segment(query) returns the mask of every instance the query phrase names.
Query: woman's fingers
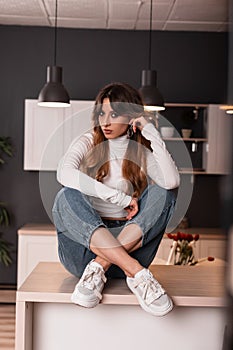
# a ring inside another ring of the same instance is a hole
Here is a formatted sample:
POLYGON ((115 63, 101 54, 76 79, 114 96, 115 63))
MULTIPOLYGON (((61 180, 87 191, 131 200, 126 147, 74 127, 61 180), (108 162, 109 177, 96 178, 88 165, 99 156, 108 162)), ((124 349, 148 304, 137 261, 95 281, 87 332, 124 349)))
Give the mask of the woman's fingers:
POLYGON ((133 128, 133 130, 135 133, 137 128, 141 131, 143 128, 148 122, 144 116, 140 116, 140 117, 133 119, 130 120, 129 124, 131 124, 133 128))
POLYGON ((126 216, 127 220, 133 219, 131 218, 133 217, 137 214, 138 210, 138 200, 135 198, 133 198, 130 203, 128 207, 125 208, 125 209, 128 213, 127 218, 126 216))

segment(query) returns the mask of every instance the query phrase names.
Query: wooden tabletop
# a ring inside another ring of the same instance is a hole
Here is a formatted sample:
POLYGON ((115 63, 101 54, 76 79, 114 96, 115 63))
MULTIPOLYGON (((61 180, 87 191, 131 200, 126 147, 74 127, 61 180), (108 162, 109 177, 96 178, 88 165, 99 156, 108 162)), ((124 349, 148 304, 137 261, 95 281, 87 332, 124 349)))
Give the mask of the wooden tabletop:
MULTIPOLYGON (((154 275, 170 295, 177 306, 214 307, 220 307, 225 306, 224 289, 224 266, 185 266, 163 265, 155 265, 150 268, 154 275)), ((17 292, 17 301, 40 302, 70 303, 70 298, 78 279, 67 272, 59 262, 40 262, 17 292)), ((124 279, 108 280, 103 295, 102 303, 106 304, 137 305, 138 303, 136 298, 128 288, 124 279)))

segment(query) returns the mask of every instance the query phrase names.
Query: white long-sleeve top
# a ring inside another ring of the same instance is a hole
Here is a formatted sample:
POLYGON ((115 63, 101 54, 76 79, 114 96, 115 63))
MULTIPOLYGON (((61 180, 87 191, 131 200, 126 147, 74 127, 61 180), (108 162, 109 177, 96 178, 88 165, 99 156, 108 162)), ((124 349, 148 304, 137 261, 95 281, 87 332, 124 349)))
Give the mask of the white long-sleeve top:
MULTIPOLYGON (((128 213, 123 209, 128 206, 132 198, 130 195, 126 194, 126 190, 128 186, 127 180, 122 177, 122 164, 129 140, 126 135, 118 138, 109 140, 109 157, 110 165, 109 174, 103 179, 103 183, 96 180, 79 170, 81 161, 93 146, 93 134, 87 133, 72 142, 68 150, 59 163, 57 173, 57 180, 64 186, 76 189, 89 196, 93 206, 101 217, 112 217, 116 218, 125 217, 128 213)), ((146 151, 147 175, 158 185, 166 189, 172 189, 178 187, 180 180, 178 170, 159 133, 152 123, 147 123, 142 130, 142 135, 151 142, 152 153, 148 148, 146 151)))

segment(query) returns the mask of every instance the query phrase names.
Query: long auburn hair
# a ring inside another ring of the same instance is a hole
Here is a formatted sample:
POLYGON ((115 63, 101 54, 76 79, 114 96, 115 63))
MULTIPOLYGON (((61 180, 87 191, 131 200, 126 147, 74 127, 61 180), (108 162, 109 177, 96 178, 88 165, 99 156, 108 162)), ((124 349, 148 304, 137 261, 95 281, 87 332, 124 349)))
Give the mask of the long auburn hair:
MULTIPOLYGON (((107 139, 104 135, 99 124, 99 114, 102 110, 102 106, 104 99, 108 98, 112 109, 119 115, 126 115, 135 118, 144 114, 143 102, 137 90, 125 83, 117 83, 119 82, 109 84, 102 88, 96 97, 95 104, 92 115, 93 133, 93 139, 94 143, 92 148, 81 164, 81 169, 98 181, 103 182, 104 177, 108 175, 110 167, 109 160, 109 145, 107 139)), ((128 193, 135 197, 139 197, 147 185, 146 160, 146 148, 151 151, 150 142, 142 136, 141 132, 137 128, 136 132, 131 135, 122 165, 122 175, 131 184, 133 191, 128 190, 128 193)))

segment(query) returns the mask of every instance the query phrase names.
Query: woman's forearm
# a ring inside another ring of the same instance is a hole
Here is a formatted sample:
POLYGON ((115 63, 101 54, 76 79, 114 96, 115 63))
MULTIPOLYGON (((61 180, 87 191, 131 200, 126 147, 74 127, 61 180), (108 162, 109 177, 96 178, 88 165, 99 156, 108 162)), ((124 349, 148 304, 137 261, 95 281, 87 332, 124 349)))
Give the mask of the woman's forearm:
POLYGON ((167 189, 172 189, 178 187, 180 182, 180 178, 178 170, 170 154, 166 148, 165 144, 156 128, 150 123, 149 123, 143 128, 142 133, 144 137, 151 141, 151 147, 154 153, 147 152, 147 171, 149 176, 160 186, 167 189))

